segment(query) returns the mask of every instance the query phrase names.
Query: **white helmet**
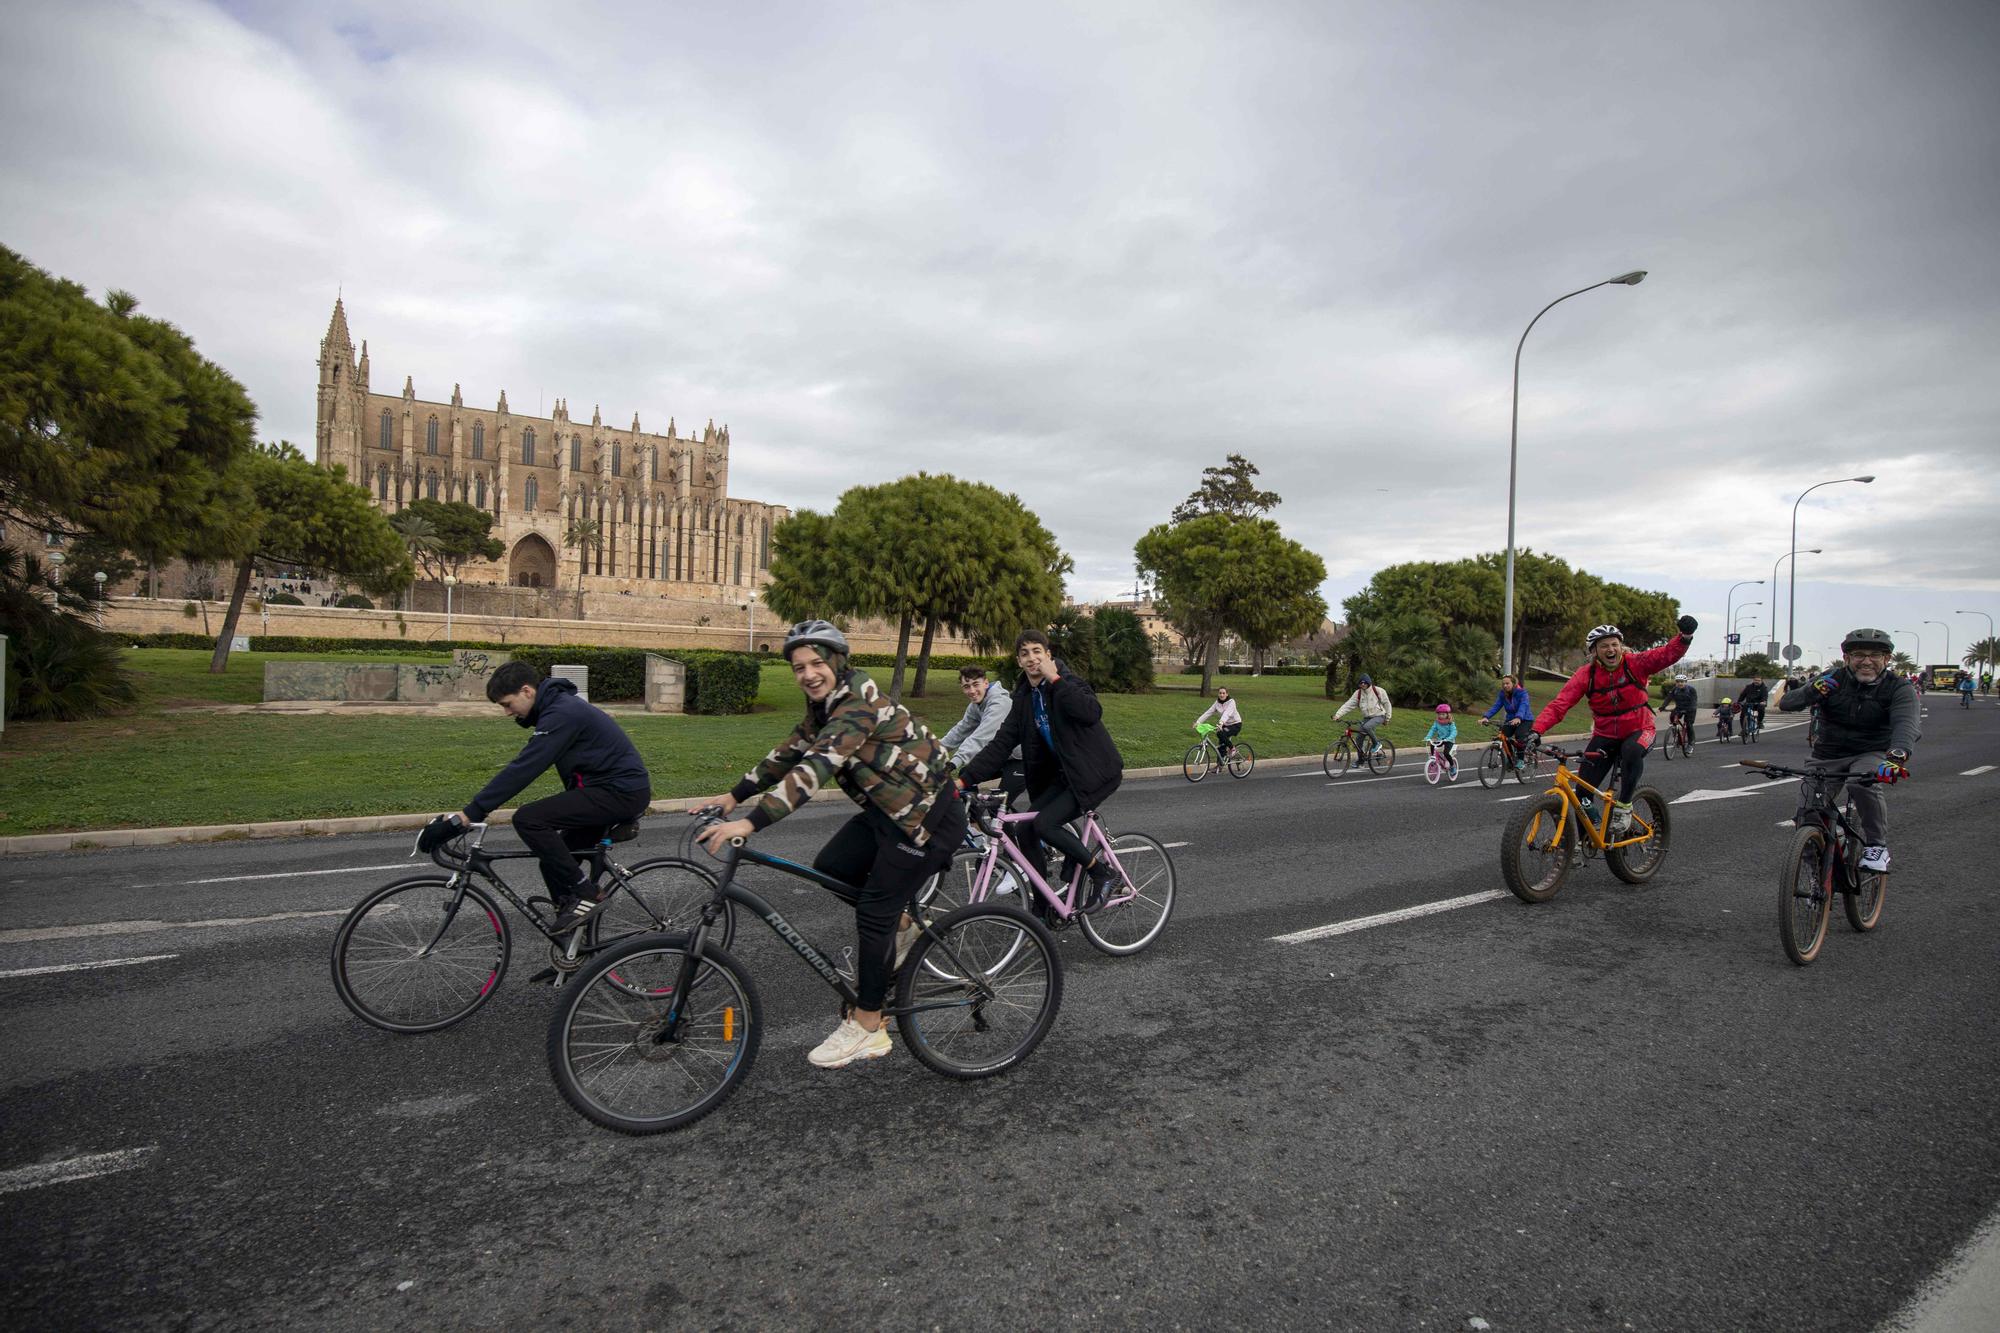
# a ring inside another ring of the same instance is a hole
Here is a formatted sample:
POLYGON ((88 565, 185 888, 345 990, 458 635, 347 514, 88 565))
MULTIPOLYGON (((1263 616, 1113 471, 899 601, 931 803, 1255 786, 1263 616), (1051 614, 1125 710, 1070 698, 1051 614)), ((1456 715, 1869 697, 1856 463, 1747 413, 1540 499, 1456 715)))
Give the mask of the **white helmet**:
POLYGON ((1677 673, 1674 678, 1677 683, 1685 683, 1689 678, 1687 674, 1683 673, 1677 673))
POLYGON ((1586 649, 1592 649, 1601 640, 1614 637, 1622 639, 1622 632, 1617 626, 1609 624, 1601 624, 1592 629, 1586 637, 1586 649))

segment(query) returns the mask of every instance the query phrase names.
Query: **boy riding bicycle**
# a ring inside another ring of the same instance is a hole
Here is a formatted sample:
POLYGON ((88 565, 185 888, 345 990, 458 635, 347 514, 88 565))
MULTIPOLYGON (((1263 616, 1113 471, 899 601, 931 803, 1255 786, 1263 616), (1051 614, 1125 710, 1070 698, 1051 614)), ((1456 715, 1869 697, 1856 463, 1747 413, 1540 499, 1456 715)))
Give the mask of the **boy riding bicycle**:
MULTIPOLYGON (((1843 663, 1780 698, 1780 712, 1813 711, 1819 723, 1808 764, 1808 771, 1858 776, 1867 772, 1892 781, 1908 775, 1907 765, 1918 736, 1920 701, 1910 681, 1888 669, 1894 643, 1889 633, 1874 628, 1851 631, 1842 642, 1843 663)), ((1850 801, 1859 818, 1865 845, 1860 867, 1870 872, 1888 872, 1887 798, 1881 785, 1856 785, 1850 801)), ((1825 799, 1833 801, 1845 783, 1829 783, 1825 799)))

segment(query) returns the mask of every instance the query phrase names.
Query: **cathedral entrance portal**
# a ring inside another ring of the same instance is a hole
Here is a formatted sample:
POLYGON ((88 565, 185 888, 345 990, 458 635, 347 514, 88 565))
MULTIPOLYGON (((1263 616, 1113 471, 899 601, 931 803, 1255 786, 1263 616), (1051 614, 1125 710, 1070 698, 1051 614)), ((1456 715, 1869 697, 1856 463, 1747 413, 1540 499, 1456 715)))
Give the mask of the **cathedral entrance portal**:
POLYGON ((517 542, 510 556, 508 579, 512 585, 533 588, 553 588, 556 583, 557 562, 554 550, 543 537, 531 533, 517 542))

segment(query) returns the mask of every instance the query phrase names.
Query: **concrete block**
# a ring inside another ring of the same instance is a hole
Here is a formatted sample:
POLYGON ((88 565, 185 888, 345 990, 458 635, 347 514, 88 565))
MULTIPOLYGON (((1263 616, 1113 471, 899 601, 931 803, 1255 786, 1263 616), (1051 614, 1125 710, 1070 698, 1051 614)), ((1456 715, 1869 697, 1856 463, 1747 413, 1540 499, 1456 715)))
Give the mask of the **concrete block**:
POLYGON ((579 698, 587 702, 589 701, 588 677, 589 673, 587 666, 581 665, 552 664, 550 671, 551 677, 559 677, 571 681, 576 687, 579 698))
POLYGON ((486 674, 459 666, 400 664, 396 668, 395 698, 398 702, 415 703, 484 702, 486 674))
POLYGON ((645 708, 647 712, 668 713, 684 713, 686 667, 680 661, 648 653, 645 658, 645 708))

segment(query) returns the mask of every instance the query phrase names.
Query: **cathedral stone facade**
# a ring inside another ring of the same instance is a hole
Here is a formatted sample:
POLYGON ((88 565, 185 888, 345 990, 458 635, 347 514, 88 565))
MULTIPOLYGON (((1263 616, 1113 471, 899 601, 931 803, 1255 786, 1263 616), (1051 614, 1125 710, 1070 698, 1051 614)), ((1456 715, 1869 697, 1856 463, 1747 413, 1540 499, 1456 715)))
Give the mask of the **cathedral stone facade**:
POLYGON ((342 465, 382 509, 394 513, 418 498, 464 501, 494 515, 493 533, 507 548, 498 562, 469 562, 460 573, 464 582, 575 589, 580 559, 585 592, 733 600, 768 581, 771 529, 790 512, 783 507, 727 497, 730 438, 727 424, 682 437, 671 418, 665 434, 642 432, 636 413, 629 428, 606 427, 595 408, 588 423, 573 420, 562 398, 549 418, 514 414, 503 390, 491 409, 467 407, 456 384, 447 403, 417 398, 411 376, 398 396, 372 392, 367 344, 353 345, 342 301, 337 299, 318 362, 316 457, 320 466, 342 465), (602 540, 592 548, 569 547, 563 539, 575 519, 595 519, 602 540))

